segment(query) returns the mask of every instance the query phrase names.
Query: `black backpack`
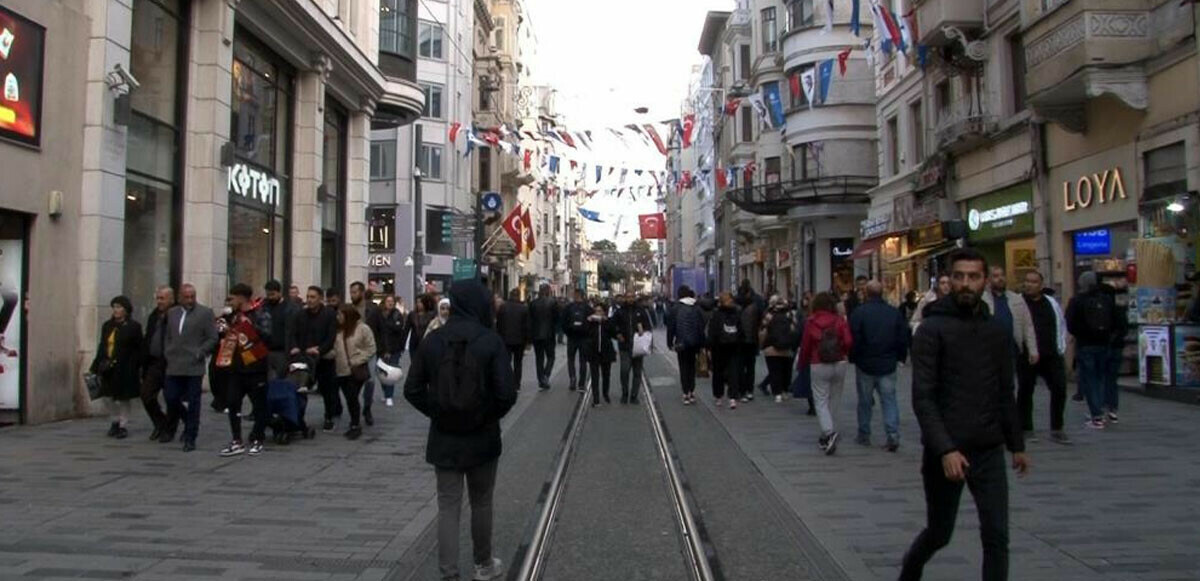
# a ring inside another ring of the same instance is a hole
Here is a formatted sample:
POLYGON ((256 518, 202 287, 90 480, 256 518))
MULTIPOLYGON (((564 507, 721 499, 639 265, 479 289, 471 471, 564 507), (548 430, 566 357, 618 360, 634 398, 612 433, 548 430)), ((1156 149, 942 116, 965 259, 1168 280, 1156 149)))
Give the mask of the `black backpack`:
POLYGON ((841 335, 836 324, 822 329, 821 336, 817 346, 817 355, 819 363, 836 363, 843 360, 843 348, 841 335))
POLYGON ((766 342, 767 346, 782 350, 793 350, 799 345, 799 337, 793 328, 791 318, 785 313, 780 312, 773 315, 768 325, 766 342))
POLYGON ((571 305, 568 309, 568 331, 575 334, 583 333, 586 329, 587 319, 589 315, 588 309, 583 305, 571 305))
POLYGON ((433 401, 438 412, 436 422, 438 428, 450 432, 469 432, 478 430, 485 425, 487 418, 487 395, 484 389, 483 375, 479 365, 470 348, 471 341, 465 339, 457 338, 447 342, 446 349, 438 364, 436 381, 433 385, 433 401))
POLYGON ((739 326, 740 322, 737 317, 730 317, 724 316, 724 312, 717 315, 718 335, 718 343, 724 345, 735 344, 740 342, 741 336, 739 326))
POLYGON ((1115 328, 1115 305, 1111 298, 1098 292, 1091 292, 1080 297, 1080 305, 1085 329, 1094 337, 1110 336, 1115 328))

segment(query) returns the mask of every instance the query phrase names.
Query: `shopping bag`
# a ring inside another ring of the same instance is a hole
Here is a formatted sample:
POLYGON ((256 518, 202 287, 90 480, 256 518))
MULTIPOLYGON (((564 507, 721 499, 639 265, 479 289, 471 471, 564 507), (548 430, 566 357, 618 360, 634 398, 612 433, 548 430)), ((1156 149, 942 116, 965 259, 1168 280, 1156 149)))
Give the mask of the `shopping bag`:
POLYGON ((632 349, 632 356, 635 358, 643 357, 650 354, 653 344, 653 334, 650 332, 645 332, 634 335, 632 349))
POLYGON ((697 363, 696 367, 697 371, 697 377, 703 378, 707 378, 710 376, 708 351, 704 350, 700 350, 697 354, 697 363))

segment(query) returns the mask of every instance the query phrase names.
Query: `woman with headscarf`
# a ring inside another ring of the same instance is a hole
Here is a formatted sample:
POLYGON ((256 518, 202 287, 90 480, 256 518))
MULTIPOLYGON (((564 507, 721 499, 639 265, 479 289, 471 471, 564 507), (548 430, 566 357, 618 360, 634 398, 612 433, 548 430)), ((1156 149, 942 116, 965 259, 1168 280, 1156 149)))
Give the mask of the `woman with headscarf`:
POLYGON ((128 437, 127 423, 131 408, 131 400, 140 397, 140 379, 142 331, 140 324, 132 319, 133 306, 126 296, 116 296, 110 303, 112 314, 110 319, 103 324, 95 356, 89 371, 100 378, 100 397, 104 397, 110 413, 111 423, 107 435, 119 439, 128 437))
POLYGON ((941 274, 936 279, 934 284, 921 298, 918 302, 909 322, 910 329, 914 334, 923 319, 924 311, 926 307, 939 299, 948 295, 951 290, 951 284, 949 274, 941 274))
POLYGON ((450 315, 450 302, 449 298, 442 298, 437 305, 436 317, 429 322, 424 334, 426 336, 433 331, 445 325, 450 315))

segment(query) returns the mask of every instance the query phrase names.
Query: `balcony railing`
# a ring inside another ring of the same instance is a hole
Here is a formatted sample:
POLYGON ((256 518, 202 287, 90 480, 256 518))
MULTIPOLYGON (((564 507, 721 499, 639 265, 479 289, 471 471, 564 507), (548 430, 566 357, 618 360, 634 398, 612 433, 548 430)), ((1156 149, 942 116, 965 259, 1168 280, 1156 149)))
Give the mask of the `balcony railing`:
POLYGON ((783 215, 793 208, 807 205, 830 204, 865 204, 869 202, 868 191, 877 185, 878 179, 873 176, 835 176, 791 181, 781 183, 753 185, 729 190, 726 195, 740 210, 759 215, 783 215))
POLYGON ((986 104, 986 97, 965 99, 955 103, 939 112, 936 134, 939 149, 957 153, 974 147, 986 140, 996 131, 998 124, 996 116, 991 114, 986 104))

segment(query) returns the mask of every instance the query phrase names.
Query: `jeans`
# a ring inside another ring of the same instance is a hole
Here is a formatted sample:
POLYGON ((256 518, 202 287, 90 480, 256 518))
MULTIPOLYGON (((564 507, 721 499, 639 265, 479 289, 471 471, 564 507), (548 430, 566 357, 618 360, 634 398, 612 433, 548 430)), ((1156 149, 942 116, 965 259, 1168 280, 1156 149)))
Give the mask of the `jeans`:
POLYGON ((712 350, 712 365, 711 374, 713 398, 719 399, 725 397, 727 388, 731 399, 737 397, 738 376, 740 371, 738 367, 738 357, 736 351, 737 345, 717 347, 712 350))
POLYGON ((602 392, 605 402, 609 401, 611 372, 611 363, 607 362, 592 361, 590 364, 592 384, 591 388, 593 404, 598 404, 602 392))
POLYGON ((811 379, 813 396, 819 423, 823 434, 827 436, 836 430, 835 419, 840 406, 843 386, 848 364, 843 361, 836 363, 815 363, 811 365, 811 379))
POLYGON ((525 349, 525 345, 509 345, 507 347, 511 360, 511 364, 514 376, 516 389, 520 390, 522 380, 523 360, 525 349))
POLYGON ((1109 349, 1108 364, 1108 375, 1104 392, 1104 403, 1108 410, 1112 412, 1117 412, 1119 405, 1119 395, 1120 391, 1117 382, 1124 357, 1124 346, 1119 347, 1112 347, 1109 349))
POLYGON ((583 345, 583 340, 569 336, 567 343, 567 367, 571 386, 578 386, 581 390, 587 385, 588 369, 588 364, 585 359, 583 345), (578 362, 579 375, 576 374, 576 363, 578 362))
MULTIPOLYGON (((390 366, 397 367, 400 365, 401 353, 393 353, 383 358, 384 362, 390 366)), ((385 398, 391 399, 394 398, 395 385, 389 385, 381 383, 381 387, 385 398)))
POLYGON ((677 353, 682 391, 684 395, 693 394, 695 390, 697 358, 698 349, 687 349, 681 348, 677 353))
POLYGON ((869 438, 871 433, 871 425, 875 391, 879 393, 880 405, 882 413, 885 432, 889 442, 899 442, 899 410, 896 396, 897 372, 884 375, 870 375, 859 369, 856 375, 858 398, 857 413, 859 437, 869 438))
POLYGON ((1017 401, 1023 431, 1034 431, 1033 412, 1033 399, 1037 378, 1043 378, 1051 394, 1050 419, 1051 430, 1063 430, 1066 399, 1066 388, 1065 365, 1062 355, 1054 354, 1041 357, 1036 365, 1031 365, 1026 357, 1017 357, 1018 392, 1017 401))
POLYGON ((1091 418, 1099 418, 1103 416, 1105 400, 1104 393, 1107 384, 1109 348, 1104 346, 1085 346, 1077 348, 1077 355, 1079 371, 1079 383, 1088 405, 1091 418))
MULTIPOLYGON (((1008 579, 1008 494, 1005 455, 1003 448, 999 446, 982 451, 964 452, 969 465, 966 471, 966 483, 975 501, 980 524, 980 534, 984 552, 982 575, 983 581, 1002 581, 1008 579)), ((964 483, 949 481, 944 474, 941 459, 926 449, 921 467, 927 508, 927 526, 916 538, 903 559, 903 566, 899 579, 903 581, 914 581, 921 578, 924 566, 933 555, 951 541, 964 483)))
POLYGON ((369 357, 368 363, 369 377, 362 387, 362 409, 369 413, 377 385, 379 385, 379 373, 377 365, 379 359, 377 355, 369 357))
POLYGON ((163 429, 169 426, 168 418, 159 402, 159 394, 164 388, 166 364, 165 360, 155 359, 148 362, 144 371, 140 389, 140 398, 144 408, 153 425, 157 429, 163 429))
POLYGON ((740 396, 753 396, 755 385, 756 365, 759 352, 758 345, 739 345, 740 354, 739 359, 740 370, 738 383, 740 396))
POLYGON ((535 364, 539 388, 546 389, 550 389, 550 377, 553 367, 556 347, 553 338, 550 339, 534 341, 535 359, 535 364))
POLYGON ((792 366, 793 358, 790 356, 765 356, 768 372, 768 379, 771 389, 772 395, 779 396, 786 392, 790 387, 792 379, 792 366))
POLYGON ((320 359, 317 364, 316 377, 318 388, 324 403, 324 417, 327 422, 341 416, 342 410, 342 405, 339 393, 339 385, 337 381, 335 364, 332 359, 320 359))
POLYGON ((439 569, 443 579, 459 579, 458 565, 460 536, 459 531, 464 483, 465 479, 471 510, 470 524, 473 549, 473 562, 478 565, 490 565, 492 557, 493 498, 498 462, 497 458, 482 465, 466 470, 435 469, 437 485, 438 511, 438 555, 439 569))
POLYGON ((244 399, 248 396, 251 401, 253 422, 250 438, 250 442, 260 442, 264 440, 267 415, 267 395, 266 376, 265 372, 245 374, 236 372, 230 373, 228 377, 228 395, 229 417, 232 439, 236 441, 242 441, 242 421, 240 416, 244 399))
POLYGON ((620 351, 619 355, 620 363, 620 378, 622 386, 622 402, 631 401, 636 402, 638 397, 638 392, 642 379, 644 364, 644 357, 633 357, 631 351, 620 351), (630 378, 632 370, 632 387, 630 384, 630 378))
POLYGON ((165 384, 164 396, 167 402, 168 417, 163 428, 173 433, 180 418, 184 420, 184 431, 183 436, 185 441, 194 443, 197 437, 200 415, 202 376, 167 376, 165 384))
POLYGON ((338 377, 338 383, 340 391, 345 400, 349 414, 351 427, 359 427, 361 414, 363 409, 360 405, 359 398, 360 393, 365 383, 358 381, 351 376, 338 377))

